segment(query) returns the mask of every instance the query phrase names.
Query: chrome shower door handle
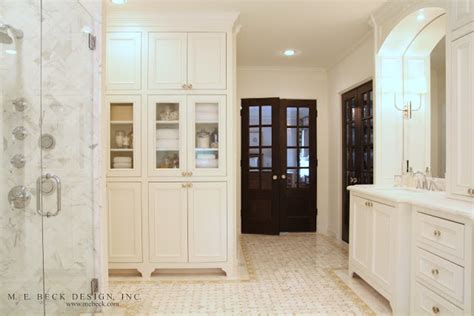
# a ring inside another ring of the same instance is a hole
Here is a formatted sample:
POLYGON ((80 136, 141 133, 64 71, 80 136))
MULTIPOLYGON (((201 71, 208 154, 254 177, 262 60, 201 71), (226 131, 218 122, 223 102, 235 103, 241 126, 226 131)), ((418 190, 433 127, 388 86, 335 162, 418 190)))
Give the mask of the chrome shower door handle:
POLYGON ((40 176, 37 180, 36 187, 37 207, 37 211, 41 216, 45 216, 48 217, 59 215, 58 214, 61 210, 62 206, 61 195, 62 194, 61 189, 61 181, 59 177, 55 175, 47 173, 46 175, 42 176, 40 176), (52 180, 55 182, 56 186, 56 211, 52 213, 48 211, 45 215, 41 209, 41 198, 43 194, 41 188, 43 184, 42 183, 44 179, 47 180, 52 180))

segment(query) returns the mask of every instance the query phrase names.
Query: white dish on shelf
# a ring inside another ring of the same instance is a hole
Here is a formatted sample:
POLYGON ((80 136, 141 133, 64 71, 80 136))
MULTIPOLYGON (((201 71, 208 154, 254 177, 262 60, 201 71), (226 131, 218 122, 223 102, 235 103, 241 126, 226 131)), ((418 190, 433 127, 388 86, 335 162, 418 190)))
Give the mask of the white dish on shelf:
POLYGON ((157 139, 156 142, 156 147, 157 149, 172 148, 179 148, 179 139, 157 139))
POLYGON ((156 138, 159 139, 178 139, 179 137, 179 129, 173 128, 158 128, 156 131, 156 138))

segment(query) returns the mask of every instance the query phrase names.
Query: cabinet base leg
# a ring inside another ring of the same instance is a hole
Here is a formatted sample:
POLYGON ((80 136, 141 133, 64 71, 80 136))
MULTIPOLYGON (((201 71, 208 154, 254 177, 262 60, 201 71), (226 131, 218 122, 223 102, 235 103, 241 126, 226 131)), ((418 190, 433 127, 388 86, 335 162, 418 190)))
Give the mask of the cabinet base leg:
POLYGON ((156 269, 152 269, 143 267, 141 268, 136 269, 141 273, 142 278, 146 279, 150 279, 151 275, 154 271, 156 269))

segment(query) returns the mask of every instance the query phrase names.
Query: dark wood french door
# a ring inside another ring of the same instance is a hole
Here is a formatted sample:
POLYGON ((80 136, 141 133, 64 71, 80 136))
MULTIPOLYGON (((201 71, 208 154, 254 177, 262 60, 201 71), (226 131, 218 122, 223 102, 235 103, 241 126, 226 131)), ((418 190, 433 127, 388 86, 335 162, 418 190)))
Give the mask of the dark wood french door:
POLYGON ((316 231, 316 217, 317 213, 316 204, 317 167, 316 150, 316 121, 317 113, 315 100, 290 100, 276 98, 242 99, 242 158, 241 162, 242 180, 242 233, 277 234, 284 232, 295 232, 316 231))
POLYGON ((373 138, 374 126, 373 103, 372 80, 342 95, 342 171, 343 169, 342 190, 343 194, 342 199, 342 239, 349 243, 349 192, 346 186, 358 184, 373 184, 373 138))

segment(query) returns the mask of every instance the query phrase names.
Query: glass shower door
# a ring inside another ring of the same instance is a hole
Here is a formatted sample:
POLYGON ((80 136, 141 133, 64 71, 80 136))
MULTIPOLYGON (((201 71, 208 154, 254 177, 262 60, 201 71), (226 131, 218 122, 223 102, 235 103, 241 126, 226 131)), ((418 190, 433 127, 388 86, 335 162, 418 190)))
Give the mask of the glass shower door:
POLYGON ((0 315, 77 315, 95 310, 88 295, 95 291, 93 279, 99 274, 98 233, 94 228, 99 221, 96 192, 100 192, 98 184, 98 156, 97 139, 98 107, 95 103, 94 86, 99 87, 94 81, 94 61, 97 56, 89 47, 89 35, 94 29, 94 20, 78 0, 0 0, 0 132, 3 142, 0 158, 1 177, 0 216, 0 315))
POLYGON ((41 135, 40 139, 42 176, 39 187, 42 191, 41 200, 41 210, 43 221, 45 305, 46 315, 64 314, 74 315, 87 311, 93 311, 91 300, 87 295, 95 291, 93 280, 96 276, 95 258, 98 258, 94 225, 98 220, 97 208, 95 204, 98 187, 94 180, 98 166, 96 158, 98 154, 97 140, 94 136, 97 108, 94 104, 94 52, 89 46, 89 35, 94 31, 94 20, 79 2, 74 0, 42 0, 42 9, 42 106, 41 135), (54 295, 63 294, 62 298, 54 295))

